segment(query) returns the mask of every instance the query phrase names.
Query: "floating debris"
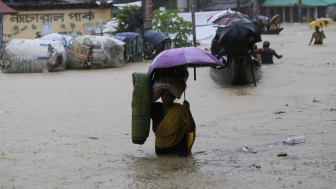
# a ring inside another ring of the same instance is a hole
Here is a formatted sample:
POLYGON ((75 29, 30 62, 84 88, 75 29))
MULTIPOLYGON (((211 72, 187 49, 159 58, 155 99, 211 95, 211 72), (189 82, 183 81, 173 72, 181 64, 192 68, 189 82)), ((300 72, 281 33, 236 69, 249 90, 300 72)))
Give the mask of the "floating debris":
POLYGON ((301 112, 301 110, 296 110, 299 112, 301 112))
POLYGON ((287 153, 282 152, 282 153, 277 154, 277 156, 287 156, 287 153))
POLYGON ((55 130, 50 131, 53 132, 55 132, 55 130))
POLYGON ((313 102, 320 102, 318 99, 317 101, 314 97, 313 102))
POLYGON ((278 112, 274 112, 274 114, 279 114, 286 113, 284 111, 280 111, 278 112))
POLYGON ((300 181, 299 179, 298 184, 302 184, 301 179, 300 181))
POLYGON ((129 133, 125 133, 125 135, 129 135, 129 133))
POLYGON ((262 167, 260 166, 256 166, 257 169, 258 167, 258 169, 262 167))
POLYGON ((98 138, 94 137, 89 137, 89 139, 93 139, 98 140, 98 138))

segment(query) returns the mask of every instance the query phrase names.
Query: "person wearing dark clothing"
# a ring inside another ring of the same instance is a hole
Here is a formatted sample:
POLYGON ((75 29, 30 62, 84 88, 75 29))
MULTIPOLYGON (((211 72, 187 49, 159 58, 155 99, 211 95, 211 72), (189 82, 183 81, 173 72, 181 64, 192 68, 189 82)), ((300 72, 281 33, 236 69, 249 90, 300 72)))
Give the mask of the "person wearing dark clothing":
POLYGON ((259 20, 259 25, 258 23, 259 27, 259 30, 262 31, 264 30, 265 24, 261 21, 263 20, 259 20))
POLYGON ((254 50, 254 53, 261 54, 262 64, 271 64, 275 63, 273 61, 273 56, 277 57, 278 59, 282 58, 282 55, 278 55, 275 51, 274 49, 269 48, 270 44, 268 41, 265 41, 263 45, 263 48, 261 48, 254 50))
POLYGON ((219 44, 218 46, 219 42, 219 34, 216 34, 212 41, 211 48, 211 53, 212 55, 217 56, 219 53, 219 44))

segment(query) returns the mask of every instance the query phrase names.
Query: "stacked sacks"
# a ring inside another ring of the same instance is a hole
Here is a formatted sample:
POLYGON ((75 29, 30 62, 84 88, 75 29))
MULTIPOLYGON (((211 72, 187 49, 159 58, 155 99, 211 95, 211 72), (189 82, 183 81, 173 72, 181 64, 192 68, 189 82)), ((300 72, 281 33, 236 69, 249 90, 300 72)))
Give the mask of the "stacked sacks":
POLYGON ((25 39, 12 39, 6 46, 4 50, 4 55, 2 58, 2 68, 3 72, 8 73, 27 73, 36 72, 34 73, 43 72, 60 71, 65 70, 65 64, 63 64, 63 55, 62 51, 65 51, 63 46, 56 41, 52 41, 37 39, 33 40, 25 39))
MULTIPOLYGON (((55 41, 59 42, 64 48, 64 50, 62 50, 63 58, 63 64, 66 65, 68 55, 69 55, 70 46, 70 42, 73 38, 69 36, 67 36, 61 35, 57 33, 53 33, 51 34, 45 35, 41 38, 42 40, 55 41)), ((60 49, 62 48, 58 46, 57 48, 60 49)))
POLYGON ((93 54, 91 66, 89 68, 93 69, 122 67, 124 63, 124 49, 125 43, 113 38, 104 36, 82 36, 75 38, 72 42, 72 46, 70 50, 68 59, 67 64, 67 69, 82 69, 87 68, 84 66, 91 50, 93 54))
POLYGON ((168 89, 176 98, 180 99, 181 96, 186 89, 187 85, 186 84, 189 74, 187 70, 187 65, 182 65, 184 66, 172 67, 173 68, 158 69, 154 70, 153 88, 152 101, 153 102, 154 102, 159 99, 163 90, 168 89))

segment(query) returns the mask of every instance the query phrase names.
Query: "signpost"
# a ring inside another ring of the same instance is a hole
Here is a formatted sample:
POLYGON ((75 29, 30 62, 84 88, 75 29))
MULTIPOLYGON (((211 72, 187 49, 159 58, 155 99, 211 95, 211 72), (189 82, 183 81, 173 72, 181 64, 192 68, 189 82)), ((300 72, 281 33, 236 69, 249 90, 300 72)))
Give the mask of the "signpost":
POLYGON ((144 32, 146 32, 148 30, 152 29, 152 0, 142 0, 142 6, 144 18, 143 23, 144 21, 144 32))

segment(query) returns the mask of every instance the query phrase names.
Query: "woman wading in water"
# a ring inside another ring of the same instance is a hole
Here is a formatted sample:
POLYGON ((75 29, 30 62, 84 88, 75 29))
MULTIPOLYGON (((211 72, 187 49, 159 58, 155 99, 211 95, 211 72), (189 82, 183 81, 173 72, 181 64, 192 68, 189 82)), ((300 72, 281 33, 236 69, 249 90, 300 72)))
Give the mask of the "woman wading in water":
POLYGON ((174 154, 179 156, 184 157, 191 155, 191 149, 195 139, 195 124, 190 110, 190 106, 189 102, 185 100, 182 105, 178 103, 173 103, 176 98, 169 90, 163 90, 161 94, 162 103, 158 102, 154 102, 152 105, 152 111, 151 116, 153 123, 153 131, 155 134, 155 150, 157 154, 174 154))

